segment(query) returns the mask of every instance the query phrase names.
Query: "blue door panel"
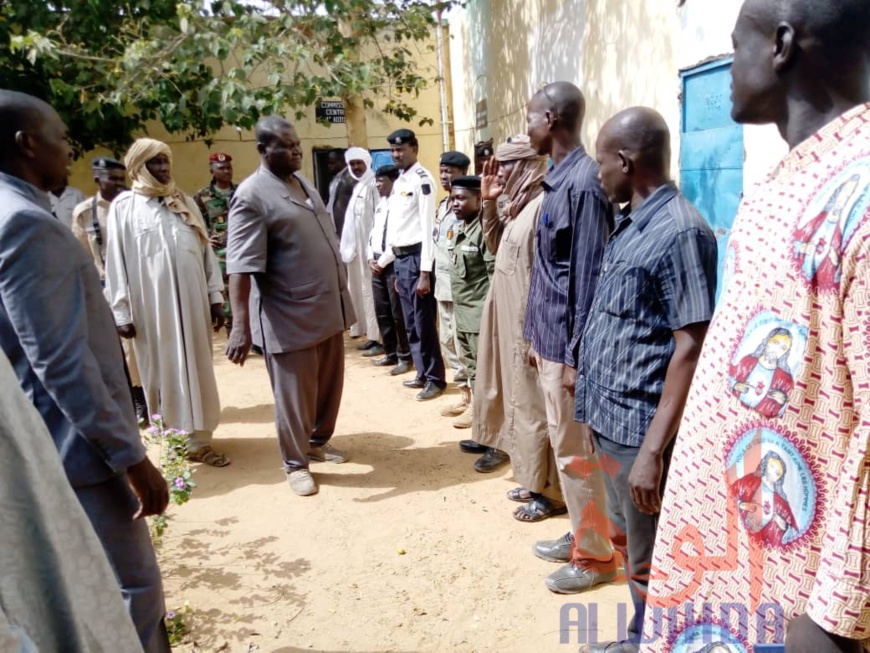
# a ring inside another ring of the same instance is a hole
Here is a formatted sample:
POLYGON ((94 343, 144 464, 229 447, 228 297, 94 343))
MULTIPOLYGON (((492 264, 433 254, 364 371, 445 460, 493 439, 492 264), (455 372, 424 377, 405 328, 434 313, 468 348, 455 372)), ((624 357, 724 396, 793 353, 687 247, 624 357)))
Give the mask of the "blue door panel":
POLYGON ((740 201, 742 181, 742 170, 725 169, 721 170, 711 170, 683 171, 681 178, 682 193, 692 201, 711 226, 718 244, 718 279, 721 285, 723 274, 726 249, 736 211, 740 201))
POLYGON ((681 170, 732 169, 743 170, 744 155, 743 130, 741 126, 733 126, 683 134, 681 144, 681 170))
POLYGON ((681 143, 681 190, 688 199, 692 201, 713 229, 719 248, 719 280, 721 288, 727 244, 742 194, 744 153, 743 128, 731 120, 730 81, 730 60, 721 60, 686 71, 682 74, 683 88, 683 109, 681 143))
POLYGON ((687 133, 714 129, 720 127, 731 127, 735 124, 731 118, 730 59, 713 62, 684 72, 683 77, 684 84, 683 91, 684 104, 683 123, 683 132, 687 133))

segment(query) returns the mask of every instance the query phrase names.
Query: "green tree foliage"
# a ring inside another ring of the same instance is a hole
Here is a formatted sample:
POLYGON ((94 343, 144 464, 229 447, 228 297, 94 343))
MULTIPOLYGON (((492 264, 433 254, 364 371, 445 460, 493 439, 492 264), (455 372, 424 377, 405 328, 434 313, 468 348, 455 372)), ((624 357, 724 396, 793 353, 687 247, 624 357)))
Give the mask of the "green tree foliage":
POLYGON ((322 99, 360 95, 368 106, 376 106, 409 122, 417 115, 407 101, 433 80, 432 72, 418 69, 419 53, 431 46, 436 11, 447 9, 456 0, 215 0, 5 0, 0 3, 0 86, 34 94, 50 102, 67 122, 77 153, 101 145, 120 152, 149 120, 159 120, 169 132, 204 140, 226 125, 250 129, 261 116, 273 113, 295 114, 297 118, 322 99))

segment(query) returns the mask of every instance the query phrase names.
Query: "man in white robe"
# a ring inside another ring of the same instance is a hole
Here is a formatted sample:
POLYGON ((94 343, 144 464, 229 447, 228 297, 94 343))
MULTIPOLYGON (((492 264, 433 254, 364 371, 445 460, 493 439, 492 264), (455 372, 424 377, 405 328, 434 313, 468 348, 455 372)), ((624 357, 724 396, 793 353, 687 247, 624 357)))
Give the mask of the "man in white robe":
POLYGON ((108 249, 106 265, 106 287, 120 336, 132 340, 148 405, 154 413, 159 413, 167 427, 190 433, 189 459, 218 467, 226 466, 230 461, 211 447, 212 434, 219 422, 220 406, 212 358, 212 329, 219 330, 224 323, 221 269, 210 246, 203 218, 193 200, 177 189, 171 175, 171 151, 165 143, 151 139, 139 139, 130 148, 125 159, 133 190, 120 194, 112 204, 108 218, 108 249))
POLYGON ((348 289, 355 312, 359 319, 351 328, 351 332, 366 336, 366 341, 357 347, 365 357, 381 356, 385 352, 380 342, 380 333, 376 317, 367 252, 367 245, 374 223, 374 216, 379 198, 375 182, 374 172, 371 168, 371 155, 363 148, 351 147, 344 153, 350 174, 356 181, 345 215, 340 247, 342 261, 347 265, 348 279, 348 289))

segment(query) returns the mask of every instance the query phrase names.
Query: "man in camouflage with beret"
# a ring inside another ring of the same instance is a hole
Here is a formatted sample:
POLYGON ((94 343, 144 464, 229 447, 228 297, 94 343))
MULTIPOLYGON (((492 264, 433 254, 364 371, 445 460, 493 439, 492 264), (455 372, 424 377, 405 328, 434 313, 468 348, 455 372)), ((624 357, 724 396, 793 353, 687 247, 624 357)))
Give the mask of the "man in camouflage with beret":
MULTIPOLYGON (((229 203, 237 187, 233 182, 233 173, 232 158, 229 154, 217 152, 211 154, 209 159, 212 178, 210 183, 195 194, 194 199, 202 214, 208 230, 211 244, 219 263, 224 279, 224 284, 228 289, 228 280, 226 270, 226 251, 229 203)), ((228 335, 232 326, 232 311, 225 291, 224 312, 226 319, 225 325, 228 335)))

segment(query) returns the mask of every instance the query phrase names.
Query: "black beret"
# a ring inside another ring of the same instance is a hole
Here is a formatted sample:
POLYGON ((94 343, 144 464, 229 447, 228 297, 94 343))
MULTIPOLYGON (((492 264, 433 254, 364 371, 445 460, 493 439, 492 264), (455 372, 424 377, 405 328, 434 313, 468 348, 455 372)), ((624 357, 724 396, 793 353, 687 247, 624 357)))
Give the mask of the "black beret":
POLYGON ((457 151, 449 151, 443 153, 440 158, 440 165, 462 168, 468 168, 471 162, 465 154, 457 151))
POLYGON ((389 164, 380 167, 376 170, 375 175, 377 177, 387 177, 393 180, 397 179, 400 173, 398 167, 394 165, 389 164))
POLYGON ((96 157, 92 163, 92 169, 96 171, 114 169, 126 170, 125 166, 118 160, 108 157, 96 157))
POLYGON ((399 129, 390 134, 387 138, 390 145, 400 145, 415 142, 416 140, 416 135, 412 130, 406 129, 399 129))
POLYGON ((466 175, 468 176, 460 176, 452 179, 450 183, 451 189, 459 188, 463 188, 471 190, 480 191, 481 185, 481 181, 479 176, 466 175))
POLYGON ((475 148, 475 158, 484 158, 493 156, 494 152, 491 145, 482 145, 475 148))

